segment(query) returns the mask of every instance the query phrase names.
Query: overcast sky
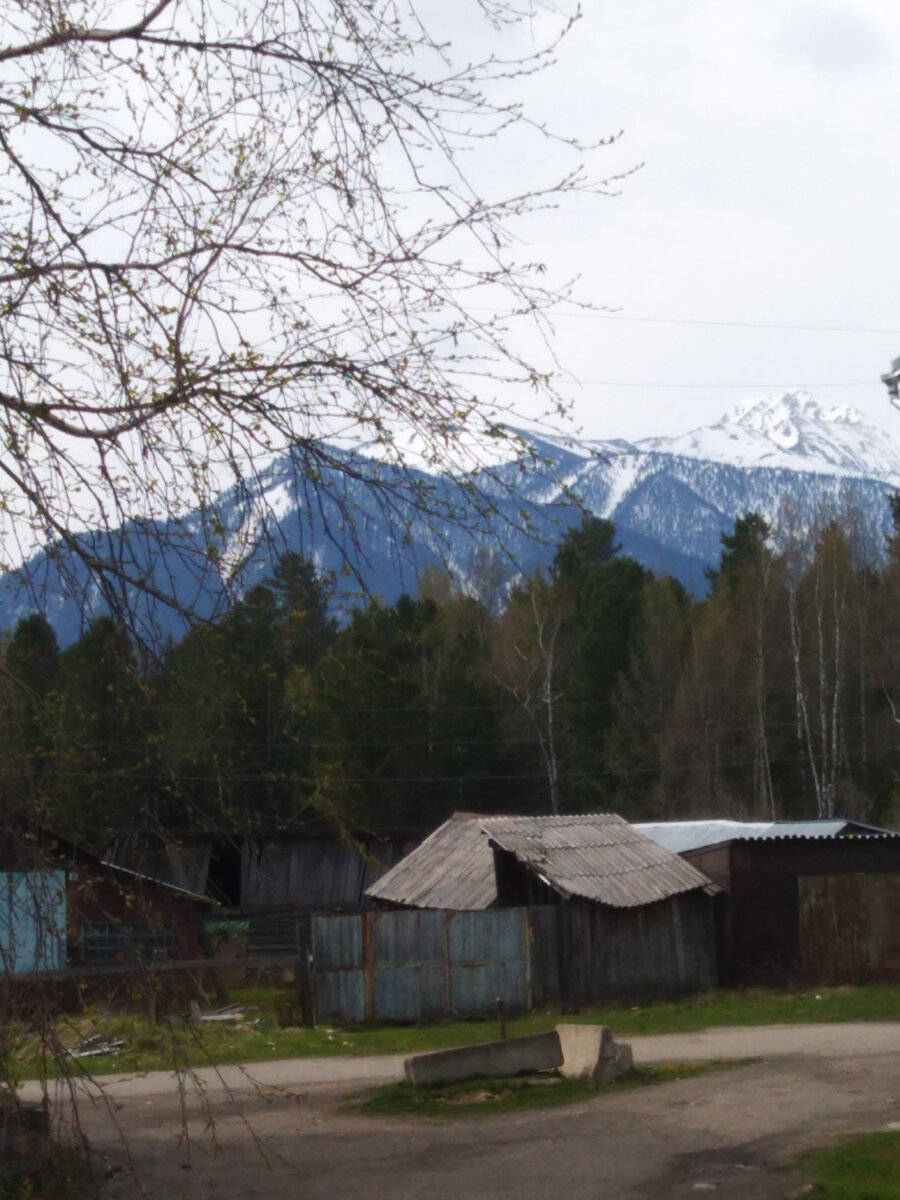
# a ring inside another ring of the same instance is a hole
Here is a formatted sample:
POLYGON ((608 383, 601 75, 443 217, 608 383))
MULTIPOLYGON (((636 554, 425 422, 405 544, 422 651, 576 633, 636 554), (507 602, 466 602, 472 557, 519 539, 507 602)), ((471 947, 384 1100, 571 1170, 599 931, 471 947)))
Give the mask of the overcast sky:
POLYGON ((878 376, 900 352, 900 137, 900 6, 880 0, 589 0, 585 15, 559 53, 559 66, 540 84, 540 97, 560 127, 588 137, 624 129, 622 141, 594 161, 603 173, 645 163, 613 200, 583 200, 535 227, 535 247, 558 272, 581 271, 584 298, 622 310, 618 318, 560 317, 557 343, 563 362, 583 384, 569 387, 584 433, 595 438, 677 432, 714 420, 736 402, 802 386, 829 403, 854 405, 900 435, 900 414, 891 410, 878 376), (889 332, 809 332, 788 325, 889 332), (732 328, 729 322, 779 326, 784 328, 732 328))

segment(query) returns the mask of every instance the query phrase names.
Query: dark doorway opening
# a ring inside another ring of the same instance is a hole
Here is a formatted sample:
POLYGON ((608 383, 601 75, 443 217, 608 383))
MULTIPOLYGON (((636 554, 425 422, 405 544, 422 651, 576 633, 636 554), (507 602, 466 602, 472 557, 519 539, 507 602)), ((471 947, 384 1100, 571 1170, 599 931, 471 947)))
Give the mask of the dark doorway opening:
POLYGON ((211 895, 221 903, 231 907, 240 907, 242 898, 241 878, 242 854, 240 844, 230 841, 215 844, 212 850, 208 874, 208 888, 211 895))

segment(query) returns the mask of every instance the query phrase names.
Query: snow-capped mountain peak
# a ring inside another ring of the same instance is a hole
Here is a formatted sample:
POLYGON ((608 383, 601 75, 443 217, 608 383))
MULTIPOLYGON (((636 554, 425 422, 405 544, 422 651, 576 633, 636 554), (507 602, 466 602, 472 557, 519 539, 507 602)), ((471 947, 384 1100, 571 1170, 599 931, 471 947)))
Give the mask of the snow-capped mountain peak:
POLYGON ((875 425, 851 406, 826 406, 810 393, 800 390, 740 403, 713 425, 700 428, 678 437, 649 439, 640 443, 641 449, 749 468, 764 467, 883 480, 900 484, 900 438, 875 425))
MULTIPOLYGON (((706 587, 705 569, 719 560, 721 537, 741 514, 758 511, 776 530, 789 496, 793 529, 813 531, 825 517, 852 509, 876 556, 892 528, 889 495, 900 487, 900 434, 888 431, 893 415, 885 404, 884 427, 849 407, 830 407, 804 391, 739 403, 714 424, 671 438, 596 441, 524 430, 507 431, 536 451, 530 468, 496 450, 490 433, 470 441, 448 426, 448 461, 440 461, 415 439, 328 447, 328 465, 311 476, 289 456, 275 459, 257 473, 255 493, 235 488, 218 496, 213 511, 224 536, 214 556, 207 541, 207 515, 199 511, 172 523, 134 522, 111 534, 87 534, 92 556, 123 563, 130 574, 172 589, 182 609, 199 619, 216 617, 233 597, 272 573, 271 556, 282 549, 296 549, 337 582, 336 603, 355 603, 360 585, 388 600, 415 588, 418 574, 429 563, 448 565, 463 586, 484 551, 523 574, 548 565, 564 529, 581 520, 582 510, 570 503, 577 496, 587 511, 614 521, 623 550, 657 573, 672 573, 698 594, 706 587), (490 521, 467 506, 476 485, 490 503, 490 521), (462 488, 446 475, 453 465, 471 466, 462 488), (414 465, 406 488, 396 465, 401 458, 414 465), (483 472, 484 462, 497 464, 494 472, 483 472)), ((0 628, 10 629, 41 600, 63 645, 75 640, 87 619, 103 610, 103 597, 70 547, 57 547, 26 562, 21 572, 0 577, 0 628)), ((151 638, 181 637, 187 624, 151 593, 132 595, 136 623, 145 625, 151 638)))
POLYGON ((786 449, 795 447, 801 439, 804 426, 810 424, 860 425, 863 417, 857 410, 848 405, 826 408, 811 394, 805 391, 795 391, 776 396, 745 402, 737 405, 722 419, 722 423, 741 427, 761 433, 786 449))

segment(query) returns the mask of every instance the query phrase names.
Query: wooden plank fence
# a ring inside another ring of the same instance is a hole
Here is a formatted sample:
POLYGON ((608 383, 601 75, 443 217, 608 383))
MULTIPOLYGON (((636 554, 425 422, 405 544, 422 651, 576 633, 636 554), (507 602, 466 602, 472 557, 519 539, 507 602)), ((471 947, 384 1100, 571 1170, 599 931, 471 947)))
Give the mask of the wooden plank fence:
POLYGON ((522 1012, 541 1005, 573 1006, 600 1003, 614 995, 680 992, 715 987, 718 980, 715 933, 711 900, 704 893, 694 893, 626 911, 578 903, 542 907, 470 911, 398 910, 312 917, 309 946, 311 1005, 318 1023, 348 1024, 366 1021, 411 1021, 493 1015, 500 1000, 507 1012, 522 1012))
MULTIPOLYGON (((138 962, 37 969, 19 979, 33 983, 132 975, 166 978, 188 971, 217 982, 221 971, 235 967, 258 973, 290 973, 300 1016, 304 1023, 350 1024, 368 1021, 403 1022, 493 1016, 499 1000, 510 1015, 543 1006, 572 1007, 600 1003, 615 995, 654 995, 715 987, 718 981, 715 932, 711 899, 699 891, 635 909, 618 910, 582 903, 474 911, 396 910, 329 915, 293 914, 293 936, 284 938, 289 916, 281 917, 280 953, 194 960, 152 959, 138 962)), ((13 984, 14 979, 0 969, 0 983, 13 984)))

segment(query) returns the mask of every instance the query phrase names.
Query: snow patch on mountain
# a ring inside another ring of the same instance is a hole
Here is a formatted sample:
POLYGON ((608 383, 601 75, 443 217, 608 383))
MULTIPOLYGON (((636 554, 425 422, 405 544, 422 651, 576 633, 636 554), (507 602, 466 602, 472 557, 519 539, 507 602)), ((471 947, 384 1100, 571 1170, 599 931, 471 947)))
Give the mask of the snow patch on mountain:
MULTIPOLYGON (((488 559, 522 576, 550 563, 561 535, 587 511, 615 522, 623 550, 657 573, 674 572, 688 588, 702 593, 704 568, 717 563, 721 537, 741 514, 756 510, 776 528, 789 498, 792 522, 802 534, 852 509, 876 560, 891 529, 889 494, 900 487, 900 440, 847 406, 829 407, 805 392, 791 392, 737 405, 714 424, 676 437, 598 441, 520 429, 507 430, 531 451, 523 458, 511 453, 511 442, 486 436, 469 446, 463 438, 440 472, 413 438, 403 448, 415 461, 404 469, 386 447, 324 446, 323 464, 315 477, 289 455, 258 466, 255 479, 221 494, 208 508, 169 522, 136 521, 111 534, 80 534, 95 556, 124 562, 133 578, 146 577, 158 591, 174 591, 182 610, 201 619, 216 617, 232 598, 270 576, 277 555, 287 549, 299 552, 336 580, 336 604, 350 605, 362 594, 380 595, 390 603, 404 590, 413 591, 428 564, 448 564, 461 587, 475 586, 488 559), (453 478, 461 457, 473 464, 470 476, 453 478), (473 485, 480 490, 480 504, 473 503, 473 485)), ((38 608, 48 613, 64 645, 76 638, 88 620, 103 609, 103 599, 78 556, 60 547, 30 559, 19 571, 0 578, 0 628, 12 628, 20 617, 38 608)), ((143 592, 131 597, 142 624, 160 638, 182 636, 186 622, 143 592)))
POLYGON ((597 511, 597 515, 607 519, 611 518, 627 495, 631 492, 646 469, 646 464, 641 455, 625 453, 610 460, 606 474, 610 488, 601 509, 597 511))

